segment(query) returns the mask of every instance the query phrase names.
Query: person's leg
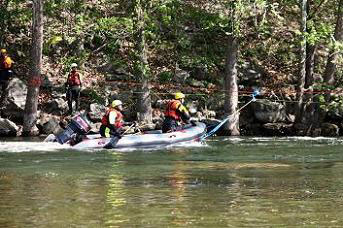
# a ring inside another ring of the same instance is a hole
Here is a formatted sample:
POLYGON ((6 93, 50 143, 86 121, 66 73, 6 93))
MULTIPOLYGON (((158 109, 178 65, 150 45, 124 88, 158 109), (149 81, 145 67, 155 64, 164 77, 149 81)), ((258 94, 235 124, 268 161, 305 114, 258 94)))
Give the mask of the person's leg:
POLYGON ((101 125, 99 130, 100 134, 102 137, 106 137, 109 138, 110 136, 109 131, 110 133, 110 129, 105 126, 106 125, 101 125))
POLYGON ((4 108, 6 100, 8 96, 9 91, 8 84, 9 86, 9 81, 7 80, 0 80, 1 89, 0 106, 1 109, 4 108))
POLYGON ((71 88, 68 88, 66 94, 66 96, 68 104, 69 114, 72 114, 73 109, 72 108, 72 96, 71 92, 72 94, 71 88))
POLYGON ((111 141, 102 148, 109 149, 115 148, 115 147, 120 139, 119 137, 111 137, 111 141))
POLYGON ((80 87, 76 87, 78 88, 75 88, 75 92, 74 96, 75 95, 74 99, 76 104, 75 110, 78 111, 79 111, 80 102, 79 98, 80 100, 80 87))
POLYGON ((172 132, 177 130, 177 125, 178 127, 176 120, 170 118, 166 118, 163 123, 162 128, 162 132, 165 133, 172 132))

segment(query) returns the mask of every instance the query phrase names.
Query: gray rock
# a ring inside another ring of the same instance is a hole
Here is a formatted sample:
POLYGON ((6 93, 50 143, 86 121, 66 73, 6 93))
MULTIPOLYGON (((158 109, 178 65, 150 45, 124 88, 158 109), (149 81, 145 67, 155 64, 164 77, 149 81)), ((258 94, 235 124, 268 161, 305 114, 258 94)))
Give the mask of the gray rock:
POLYGON ((337 125, 329 123, 323 123, 321 126, 321 132, 322 136, 331 137, 335 137, 339 136, 339 127, 337 125))
POLYGON ((11 121, 7 119, 0 118, 0 136, 3 137, 8 137, 17 136, 20 128, 17 125, 11 121))
POLYGON ((254 102, 252 106, 255 118, 260 122, 262 123, 266 123, 285 122, 286 120, 286 115, 285 108, 283 104, 277 102, 273 102, 266 100, 259 100, 255 102, 254 102))
POLYGON ((61 131, 62 131, 62 128, 60 126, 60 120, 56 117, 53 116, 49 118, 47 122, 44 123, 41 127, 41 133, 44 134, 56 134, 61 131))
POLYGON ((57 98, 43 104, 41 108, 44 112, 55 115, 61 115, 67 112, 68 108, 67 102, 62 98, 57 98))
POLYGON ((26 101, 27 91, 27 87, 25 83, 21 80, 17 78, 15 78, 10 81, 9 86, 9 92, 7 102, 4 108, 5 112, 2 113, 2 116, 10 117, 11 119, 15 119, 19 121, 23 121, 24 110, 26 101))
POLYGON ((106 106, 94 103, 92 104, 90 104, 90 110, 88 114, 91 121, 96 122, 101 121, 102 116, 104 115, 106 110, 106 106))

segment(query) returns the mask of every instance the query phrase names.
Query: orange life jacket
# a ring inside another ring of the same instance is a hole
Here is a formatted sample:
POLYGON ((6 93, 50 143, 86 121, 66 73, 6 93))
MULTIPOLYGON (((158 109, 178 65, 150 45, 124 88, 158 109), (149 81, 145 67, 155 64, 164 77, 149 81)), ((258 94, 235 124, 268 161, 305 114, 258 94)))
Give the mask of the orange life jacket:
POLYGON ((115 109, 111 108, 109 108, 106 112, 104 116, 102 118, 101 123, 105 126, 109 126, 110 122, 109 120, 109 116, 111 112, 116 112, 116 117, 114 125, 115 128, 121 128, 123 125, 123 117, 122 113, 115 109))
POLYGON ((179 121, 181 120, 181 116, 177 110, 178 109, 180 105, 182 105, 180 101, 178 100, 174 100, 170 101, 167 105, 167 107, 165 113, 164 112, 165 117, 168 117, 179 121))
POLYGON ((81 85, 81 82, 79 73, 76 71, 71 71, 68 76, 68 78, 67 82, 69 86, 74 86, 81 85))
POLYGON ((13 61, 12 60, 9 56, 5 56, 4 58, 1 58, 0 67, 0 69, 7 70, 12 68, 13 61))

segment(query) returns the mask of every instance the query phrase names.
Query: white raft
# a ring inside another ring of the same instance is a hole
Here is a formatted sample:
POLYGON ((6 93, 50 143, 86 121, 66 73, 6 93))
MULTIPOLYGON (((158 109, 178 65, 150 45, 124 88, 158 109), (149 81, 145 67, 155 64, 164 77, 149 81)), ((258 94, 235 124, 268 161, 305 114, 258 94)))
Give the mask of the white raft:
MULTIPOLYGON (((159 131, 159 133, 148 133, 150 132, 140 134, 132 135, 124 135, 118 142, 114 148, 130 148, 145 147, 162 146, 166 146, 178 143, 194 141, 199 141, 201 136, 206 133, 206 124, 198 122, 195 126, 187 126, 181 130, 169 133, 163 133, 159 131)), ((110 142, 111 138, 104 138, 99 135, 86 135, 82 141, 72 146, 72 147, 76 149, 91 148, 102 148, 110 142)))
MULTIPOLYGON (((118 141, 114 148, 130 148, 143 147, 164 146, 191 141, 200 141, 201 137, 206 133, 206 124, 198 122, 194 125, 190 124, 183 126, 183 128, 177 131, 169 133, 163 133, 160 131, 151 131, 143 132, 139 134, 125 135, 118 141)), ((105 138, 100 136, 100 134, 87 134, 90 129, 89 119, 84 115, 78 115, 73 118, 65 130, 57 135, 50 134, 44 141, 47 142, 57 142, 61 144, 69 144, 73 148, 77 149, 90 148, 103 148, 111 142, 111 138, 105 138)))

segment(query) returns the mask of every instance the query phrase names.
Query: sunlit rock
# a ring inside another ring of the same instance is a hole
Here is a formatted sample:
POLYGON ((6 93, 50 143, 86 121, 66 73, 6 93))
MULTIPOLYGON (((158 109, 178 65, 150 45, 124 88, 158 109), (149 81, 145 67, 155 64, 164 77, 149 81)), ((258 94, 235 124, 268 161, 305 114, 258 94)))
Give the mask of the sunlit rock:
POLYGON ((18 132, 19 132, 19 128, 16 124, 11 121, 7 119, 0 118, 0 136, 3 137, 8 137, 17 136, 18 132))

